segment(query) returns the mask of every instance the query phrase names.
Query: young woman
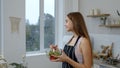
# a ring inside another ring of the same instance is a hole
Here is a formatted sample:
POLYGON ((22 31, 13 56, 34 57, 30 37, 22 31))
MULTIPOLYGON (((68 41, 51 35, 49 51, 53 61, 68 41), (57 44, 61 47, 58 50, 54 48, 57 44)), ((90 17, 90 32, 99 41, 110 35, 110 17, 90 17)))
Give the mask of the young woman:
MULTIPOLYGON (((68 32, 72 32, 73 34, 73 36, 64 47, 63 52, 62 50, 62 55, 58 56, 54 56, 58 59, 52 61, 57 62, 62 62, 62 68, 91 68, 92 66, 92 59, 93 61, 92 56, 92 49, 90 40, 87 29, 85 23, 85 22, 81 13, 79 12, 72 12, 68 14, 66 18, 66 22, 65 25, 66 29, 68 32)), ((50 49, 51 48, 57 47, 56 48, 58 47, 54 45, 50 45, 50 49)))

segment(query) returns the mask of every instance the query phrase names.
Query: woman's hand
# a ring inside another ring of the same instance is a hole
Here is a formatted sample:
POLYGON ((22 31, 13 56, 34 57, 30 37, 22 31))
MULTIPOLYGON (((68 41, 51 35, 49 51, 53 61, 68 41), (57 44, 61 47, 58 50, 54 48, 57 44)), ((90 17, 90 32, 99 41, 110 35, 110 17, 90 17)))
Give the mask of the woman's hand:
POLYGON ((58 45, 55 45, 51 44, 50 47, 52 49, 58 50, 58 45))
POLYGON ((57 62, 64 62, 68 60, 66 60, 68 57, 63 50, 59 49, 57 45, 50 45, 50 48, 53 49, 58 50, 62 52, 61 55, 58 56, 52 55, 53 56, 57 59, 52 60, 50 61, 57 62))
POLYGON ((69 57, 67 56, 63 50, 62 49, 62 54, 59 56, 53 56, 58 59, 53 60, 51 61, 56 62, 66 62, 69 57))
POLYGON ((58 48, 58 45, 55 45, 51 44, 50 47, 50 49, 52 49, 60 52, 62 50, 58 48))

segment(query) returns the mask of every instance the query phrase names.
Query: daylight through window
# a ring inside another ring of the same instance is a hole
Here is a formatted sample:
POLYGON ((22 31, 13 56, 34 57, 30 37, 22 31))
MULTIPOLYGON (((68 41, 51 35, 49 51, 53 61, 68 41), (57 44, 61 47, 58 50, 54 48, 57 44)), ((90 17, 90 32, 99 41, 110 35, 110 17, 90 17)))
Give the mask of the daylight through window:
POLYGON ((40 51, 44 50, 44 49, 49 47, 50 44, 54 44, 55 42, 55 0, 26 0, 26 50, 27 52, 36 51, 40 51))

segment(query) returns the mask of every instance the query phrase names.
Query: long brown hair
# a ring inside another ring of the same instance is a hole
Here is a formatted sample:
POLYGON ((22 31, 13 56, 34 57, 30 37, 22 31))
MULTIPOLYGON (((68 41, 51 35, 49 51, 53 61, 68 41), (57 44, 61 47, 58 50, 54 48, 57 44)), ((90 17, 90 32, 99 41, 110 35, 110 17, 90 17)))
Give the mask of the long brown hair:
MULTIPOLYGON (((92 47, 90 38, 88 32, 84 19, 81 13, 79 12, 72 12, 67 15, 69 19, 74 23, 72 23, 73 25, 73 29, 75 33, 79 36, 83 36, 83 37, 87 38, 90 44, 91 50, 91 55, 92 53, 92 47)), ((93 63, 93 62, 92 61, 92 63, 93 63)))
POLYGON ((79 36, 81 36, 85 37, 89 39, 88 31, 87 30, 85 22, 81 13, 79 12, 72 12, 67 15, 69 19, 73 22, 73 29, 75 33, 79 36))

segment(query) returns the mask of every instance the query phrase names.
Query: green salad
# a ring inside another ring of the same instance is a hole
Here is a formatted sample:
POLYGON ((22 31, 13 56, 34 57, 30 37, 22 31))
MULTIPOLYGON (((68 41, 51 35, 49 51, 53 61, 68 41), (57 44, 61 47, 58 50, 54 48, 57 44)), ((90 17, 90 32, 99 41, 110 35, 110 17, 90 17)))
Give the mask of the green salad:
POLYGON ((48 55, 50 56, 53 55, 57 56, 61 55, 61 52, 57 50, 50 50, 48 55))

